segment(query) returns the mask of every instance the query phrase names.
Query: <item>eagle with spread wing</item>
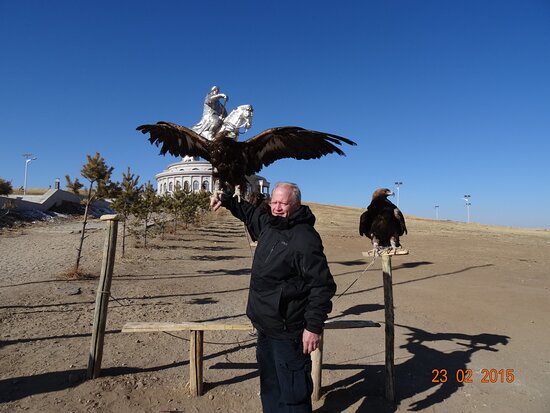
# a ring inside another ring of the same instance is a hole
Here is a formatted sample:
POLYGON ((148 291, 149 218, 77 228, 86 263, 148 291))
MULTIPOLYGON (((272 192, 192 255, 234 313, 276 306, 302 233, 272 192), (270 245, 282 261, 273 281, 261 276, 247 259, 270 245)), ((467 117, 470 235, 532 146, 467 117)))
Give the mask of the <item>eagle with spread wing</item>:
POLYGON ((344 152, 338 147, 343 143, 354 146, 357 144, 350 140, 333 134, 315 131, 293 126, 280 127, 268 129, 245 141, 240 142, 228 136, 228 132, 223 130, 219 132, 210 140, 203 137, 189 128, 169 122, 162 121, 155 124, 138 125, 137 130, 150 134, 149 141, 153 144, 160 147, 160 154, 164 155, 168 153, 175 156, 197 156, 207 160, 213 165, 213 180, 219 182, 219 188, 228 191, 234 191, 236 195, 240 197, 240 188, 245 188, 245 176, 257 173, 265 166, 269 165, 277 160, 285 158, 292 158, 300 160, 315 159, 331 153, 345 156, 344 152))

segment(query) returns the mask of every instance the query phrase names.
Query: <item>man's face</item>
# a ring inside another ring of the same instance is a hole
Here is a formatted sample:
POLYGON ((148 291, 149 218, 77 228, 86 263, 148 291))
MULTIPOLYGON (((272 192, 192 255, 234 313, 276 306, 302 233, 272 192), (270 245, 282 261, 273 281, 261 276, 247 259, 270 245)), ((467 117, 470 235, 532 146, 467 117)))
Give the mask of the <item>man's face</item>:
POLYGON ((298 205, 292 205, 292 192, 290 188, 286 186, 278 186, 273 192, 270 204, 271 208, 271 212, 273 216, 287 217, 293 213, 297 209, 298 205))

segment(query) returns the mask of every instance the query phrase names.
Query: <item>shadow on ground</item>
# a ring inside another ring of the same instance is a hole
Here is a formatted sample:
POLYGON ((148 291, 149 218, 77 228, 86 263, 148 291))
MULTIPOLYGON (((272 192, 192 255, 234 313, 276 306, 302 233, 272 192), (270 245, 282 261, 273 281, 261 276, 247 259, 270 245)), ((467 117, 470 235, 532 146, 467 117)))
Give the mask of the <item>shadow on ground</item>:
MULTIPOLYGON (((396 367, 396 392, 397 404, 387 402, 385 398, 385 365, 351 364, 323 364, 323 370, 342 370, 351 372, 347 377, 322 388, 322 406, 315 411, 319 413, 335 413, 344 411, 352 406, 356 406, 355 412, 395 412, 399 402, 412 398, 418 399, 420 394, 430 390, 429 394, 411 404, 409 411, 420 411, 436 405, 448 398, 463 385, 455 379, 456 370, 466 371, 473 354, 478 351, 499 351, 496 345, 506 345, 510 338, 506 336, 484 333, 473 335, 458 333, 433 333, 412 327, 400 326, 409 330, 407 343, 401 347, 407 349, 411 357, 396 367), (450 378, 444 383, 431 382, 434 377, 432 370, 446 368, 450 378), (439 351, 429 345, 440 342, 452 342, 457 346, 451 351, 439 351)), ((255 370, 256 363, 216 363, 210 369, 255 370)), ((257 372, 253 371, 223 381, 209 383, 209 388, 245 381, 257 376, 257 372)))

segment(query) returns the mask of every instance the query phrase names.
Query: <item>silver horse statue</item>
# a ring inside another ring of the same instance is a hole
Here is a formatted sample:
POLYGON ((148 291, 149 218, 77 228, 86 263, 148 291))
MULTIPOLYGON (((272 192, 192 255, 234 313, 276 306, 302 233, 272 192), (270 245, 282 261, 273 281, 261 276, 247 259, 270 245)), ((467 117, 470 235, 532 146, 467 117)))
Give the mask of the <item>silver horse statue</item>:
POLYGON ((228 101, 228 96, 220 92, 218 87, 214 86, 206 96, 204 100, 203 113, 202 117, 199 123, 190 128, 200 135, 210 140, 221 127, 225 118, 227 117, 226 105, 228 101))
MULTIPOLYGON (((239 134, 244 133, 252 127, 253 106, 249 105, 241 105, 237 107, 228 114, 226 108, 228 97, 226 94, 220 93, 218 86, 213 86, 204 99, 203 112, 201 120, 191 128, 194 131, 208 140, 212 140, 216 134, 223 131, 227 131, 227 136, 238 141, 239 134)), ((195 157, 185 156, 183 161, 198 160, 195 157)))

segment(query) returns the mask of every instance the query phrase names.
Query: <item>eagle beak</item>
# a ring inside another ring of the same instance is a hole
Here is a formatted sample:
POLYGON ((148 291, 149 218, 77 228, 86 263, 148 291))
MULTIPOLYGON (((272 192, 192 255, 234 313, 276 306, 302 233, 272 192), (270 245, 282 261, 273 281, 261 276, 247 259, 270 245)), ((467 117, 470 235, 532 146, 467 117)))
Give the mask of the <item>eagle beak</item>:
POLYGON ((395 196, 395 193, 390 191, 390 192, 386 194, 389 196, 395 196))

